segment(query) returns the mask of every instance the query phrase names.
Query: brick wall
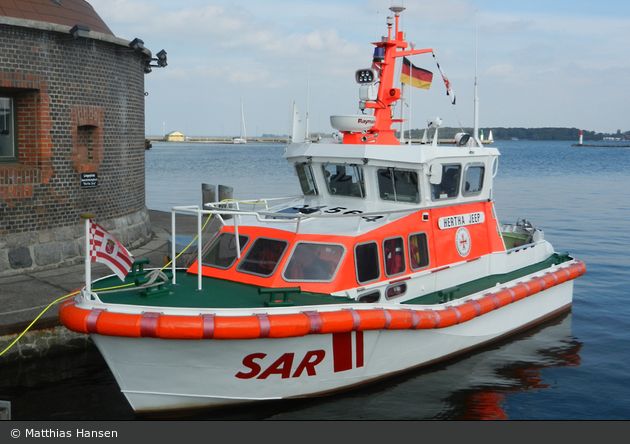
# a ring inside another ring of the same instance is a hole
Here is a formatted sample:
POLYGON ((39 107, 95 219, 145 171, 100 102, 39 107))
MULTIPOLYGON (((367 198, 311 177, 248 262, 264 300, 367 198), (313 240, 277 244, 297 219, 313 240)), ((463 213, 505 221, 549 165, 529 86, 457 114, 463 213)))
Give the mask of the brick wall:
MULTIPOLYGON (((0 95, 9 94, 14 96, 17 110, 19 164, 0 163, 0 272, 41 267, 36 252, 45 243, 55 242, 60 233, 76 232, 73 242, 81 235, 79 214, 86 212, 95 213, 103 226, 127 230, 119 234, 128 246, 147 237, 151 231, 145 205, 144 74, 141 55, 120 45, 93 39, 75 39, 60 33, 0 24, 0 95), (98 173, 98 188, 81 188, 80 173, 98 173), (26 249, 31 254, 31 266, 23 266, 29 262, 26 249)), ((67 247, 69 254, 61 254, 60 262, 76 262, 75 249, 67 247)))

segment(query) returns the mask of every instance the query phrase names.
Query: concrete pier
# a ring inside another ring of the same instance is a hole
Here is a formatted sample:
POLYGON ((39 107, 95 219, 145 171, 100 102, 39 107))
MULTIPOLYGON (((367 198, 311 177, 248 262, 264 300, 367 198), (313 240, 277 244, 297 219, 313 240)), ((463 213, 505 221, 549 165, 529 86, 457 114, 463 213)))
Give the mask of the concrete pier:
MULTIPOLYGON (((0 277, 0 354, 8 347, 49 304, 85 285, 85 264, 83 263, 58 268, 27 272, 19 275, 0 277)), ((89 343, 89 336, 71 332, 61 325, 58 317, 59 301, 45 312, 22 338, 0 357, 0 363, 45 355, 58 347, 80 347, 89 343)), ((136 259, 150 258, 150 267, 160 267, 164 265, 164 258, 167 254, 168 239, 171 234, 171 213, 149 210, 152 233, 151 241, 141 246, 130 250, 136 259)), ((197 217, 177 214, 177 234, 194 237, 197 233, 197 217)), ((103 264, 92 263, 92 278, 96 279, 112 274, 111 270, 103 264)))

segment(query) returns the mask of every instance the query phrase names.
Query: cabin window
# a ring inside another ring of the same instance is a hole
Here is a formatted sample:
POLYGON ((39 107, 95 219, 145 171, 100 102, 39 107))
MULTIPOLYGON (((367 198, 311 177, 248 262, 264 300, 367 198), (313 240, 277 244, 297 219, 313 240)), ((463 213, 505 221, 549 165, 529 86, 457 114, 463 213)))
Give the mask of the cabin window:
POLYGON ((18 161, 16 122, 16 116, 15 103, 13 97, 0 96, 0 163, 13 163, 18 161))
MULTIPOLYGON (((237 258, 237 247, 236 236, 232 233, 225 232, 219 235, 203 255, 202 260, 202 264, 217 268, 226 269, 230 268, 235 262, 237 258)), ((244 250, 249 240, 249 236, 239 235, 239 245, 241 253, 244 250)))
POLYGON ((375 303, 379 302, 380 298, 380 292, 378 291, 373 291, 375 292, 370 292, 366 294, 359 297, 358 298, 358 302, 367 303, 375 303))
POLYGON ((332 281, 338 269, 345 251, 343 245, 316 243, 299 242, 294 248, 289 261, 284 271, 283 276, 286 281, 312 281, 327 282, 332 281))
POLYGON ((433 200, 438 200, 458 197, 459 188, 461 173, 461 165, 442 165, 442 179, 440 184, 432 184, 432 196, 433 200))
POLYGON ((264 238, 258 238, 253 243, 249 250, 237 267, 237 270, 246 273, 268 277, 274 273, 288 245, 288 241, 264 238))
POLYGON ((378 280, 380 277, 380 271, 378 245, 376 242, 368 242, 370 243, 359 244, 355 246, 355 263, 357 279, 359 284, 378 280))
POLYGON ((485 170, 485 166, 482 164, 472 164, 467 166, 464 175, 465 179, 464 181, 463 196, 472 196, 480 194, 482 190, 484 178, 485 170))
POLYGON ((388 287, 386 291, 386 297, 389 299, 401 296, 405 294, 407 290, 407 285, 404 283, 399 283, 388 287))
POLYGON ((400 236, 396 238, 386 239, 384 243, 383 251, 384 255, 385 271, 388 277, 397 275, 405 272, 405 257, 403 240, 400 236))
POLYGON ((323 166, 323 171, 329 193, 332 195, 343 196, 358 197, 362 198, 365 197, 365 187, 362 167, 355 165, 342 165, 328 164, 323 166))
POLYGON ((317 195, 318 193, 314 178, 313 171, 311 165, 306 163, 296 164, 296 172, 299 179, 300 184, 302 192, 305 196, 312 195, 317 195))
POLYGON ((379 192, 381 199, 393 201, 418 203, 420 200, 420 196, 418 184, 418 175, 417 171, 400 170, 392 167, 384 169, 379 169, 377 173, 378 177, 379 192))
POLYGON ((419 233, 417 234, 413 234, 409 236, 408 244, 409 252, 409 260, 411 270, 416 270, 427 267, 429 264, 428 245, 426 233, 419 233))

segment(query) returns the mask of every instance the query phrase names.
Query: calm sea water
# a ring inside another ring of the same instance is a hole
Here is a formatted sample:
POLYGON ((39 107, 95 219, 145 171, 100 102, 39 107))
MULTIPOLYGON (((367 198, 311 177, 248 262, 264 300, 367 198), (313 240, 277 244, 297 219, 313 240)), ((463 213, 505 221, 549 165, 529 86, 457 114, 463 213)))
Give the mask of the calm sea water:
MULTIPOLYGON (((587 274, 576 281, 572 312, 527 332, 446 363, 409 373, 365 388, 325 398, 283 402, 205 414, 202 419, 509 419, 513 420, 530 419, 630 419, 630 332, 627 321, 630 315, 630 262, 626 248, 630 243, 630 188, 627 177, 630 170, 630 148, 574 147, 568 142, 496 141, 502 155, 495 183, 495 198, 499 219, 508 223, 524 217, 543 230, 558 252, 567 251, 586 262, 587 274)), ((282 159, 283 145, 249 144, 245 146, 156 143, 146 154, 147 207, 168 212, 173 205, 197 205, 201 203, 201 183, 232 186, 237 199, 265 196, 281 197, 300 193, 292 168, 282 159)), ((136 419, 96 348, 0 368, 0 399, 12 401, 12 419, 136 419)))

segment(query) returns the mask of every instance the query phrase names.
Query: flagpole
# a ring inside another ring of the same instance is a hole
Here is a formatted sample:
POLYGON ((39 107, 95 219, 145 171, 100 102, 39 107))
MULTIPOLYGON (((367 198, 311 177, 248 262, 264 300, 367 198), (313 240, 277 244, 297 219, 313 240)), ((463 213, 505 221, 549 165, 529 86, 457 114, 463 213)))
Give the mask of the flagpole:
POLYGON ((85 295, 91 295, 91 257, 90 240, 91 236, 90 229, 90 221, 97 217, 92 213, 83 213, 80 215, 80 219, 85 220, 85 278, 86 282, 85 289, 85 295))
POLYGON ((404 113, 406 101, 407 101, 407 88, 405 83, 401 83, 401 91, 402 89, 401 95, 402 99, 401 112, 401 125, 400 129, 399 142, 402 144, 406 143, 405 142, 404 133, 405 123, 404 125, 405 120, 404 119, 405 113, 404 113))
MULTIPOLYGON (((411 127, 412 121, 411 123, 412 115, 412 108, 411 91, 411 87, 409 90, 409 119, 408 123, 409 135, 408 139, 409 139, 408 143, 411 144, 411 127)), ((410 63, 410 81, 413 82, 413 69, 414 65, 411 61, 411 55, 409 59, 410 63)), ((414 48, 415 50, 416 43, 414 42, 410 42, 410 46, 413 52, 414 48)))

